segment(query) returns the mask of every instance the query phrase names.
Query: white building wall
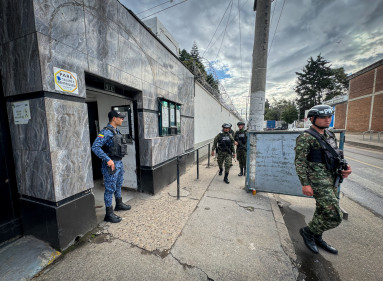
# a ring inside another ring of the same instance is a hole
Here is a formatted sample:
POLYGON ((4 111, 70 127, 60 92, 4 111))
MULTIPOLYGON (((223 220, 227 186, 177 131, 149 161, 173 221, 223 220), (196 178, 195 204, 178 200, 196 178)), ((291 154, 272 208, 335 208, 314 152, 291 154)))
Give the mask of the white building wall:
POLYGON ((230 123, 234 126, 232 128, 235 132, 237 129, 237 124, 240 120, 236 116, 231 113, 225 108, 206 90, 197 82, 195 84, 195 97, 194 101, 195 115, 195 119, 194 134, 195 138, 194 147, 197 148, 202 145, 214 139, 214 138, 222 129, 222 123, 230 123))
POLYGON ((177 56, 179 55, 179 44, 165 27, 158 19, 159 18, 155 17, 144 21, 143 21, 147 27, 149 27, 154 34, 177 56))

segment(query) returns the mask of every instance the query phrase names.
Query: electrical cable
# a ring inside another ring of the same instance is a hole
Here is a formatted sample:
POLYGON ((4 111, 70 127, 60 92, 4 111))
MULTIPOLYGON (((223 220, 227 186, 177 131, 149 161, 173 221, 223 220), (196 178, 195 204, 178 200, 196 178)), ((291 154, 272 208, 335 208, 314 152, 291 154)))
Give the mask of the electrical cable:
POLYGON ((272 46, 275 36, 275 35, 277 31, 280 19, 284 8, 285 2, 287 0, 284 0, 280 14, 278 20, 274 33, 270 46, 269 50, 268 51, 267 57, 268 57, 271 50, 272 46))
POLYGON ((152 7, 146 10, 142 11, 138 13, 135 14, 138 15, 153 9, 169 2, 172 2, 172 0, 167 0, 169 1, 166 1, 162 3, 152 7))
MULTIPOLYGON (((214 46, 221 36, 224 34, 225 30, 223 30, 219 36, 218 36, 214 42, 210 47, 214 46)), ((232 17, 234 18, 230 21, 230 25, 236 18, 237 17, 232 17)), ((242 8, 248 1, 249 0, 245 0, 247 1, 240 7, 242 8)))
POLYGON ((238 20, 239 24, 239 28, 240 44, 239 43, 240 51, 240 59, 241 73, 240 71, 241 75, 241 79, 242 77, 242 59, 241 44, 241 28, 240 13, 240 8, 239 1, 241 0, 238 0, 238 12, 239 22, 238 20))
POLYGON ((178 3, 166 8, 156 12, 152 14, 142 18, 140 19, 142 20, 149 17, 159 13, 166 10, 178 5, 183 3, 189 0, 185 0, 183 1, 178 3))
POLYGON ((277 4, 277 0, 275 0, 274 8, 272 12, 270 23, 270 25, 273 21, 273 18, 275 10, 277 4))
POLYGON ((225 27, 223 36, 221 42, 219 49, 216 56, 216 61, 217 59, 219 54, 224 40, 226 33, 227 28, 229 23, 232 9, 233 3, 233 1, 231 1, 231 6, 230 10, 229 15, 226 26, 225 27))
POLYGON ((215 35, 218 30, 221 23, 224 18, 227 11, 232 1, 233 0, 230 0, 228 5, 218 25, 215 31, 208 44, 208 45, 205 50, 203 54, 202 55, 203 57, 205 53, 206 53, 210 46, 210 44, 212 41, 215 35))

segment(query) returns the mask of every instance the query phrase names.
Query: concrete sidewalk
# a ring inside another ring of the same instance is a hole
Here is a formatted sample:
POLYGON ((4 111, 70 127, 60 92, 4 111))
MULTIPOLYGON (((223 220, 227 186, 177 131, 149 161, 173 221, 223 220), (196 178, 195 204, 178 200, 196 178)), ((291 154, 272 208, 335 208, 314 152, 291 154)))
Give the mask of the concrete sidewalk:
POLYGON ((244 177, 236 176, 239 170, 236 162, 228 179, 232 182, 228 185, 223 182, 223 177, 217 175, 217 166, 206 167, 206 162, 200 166, 200 179, 196 180, 195 165, 181 178, 182 196, 181 200, 176 199, 176 183, 169 185, 156 195, 137 194, 136 198, 128 202, 132 205, 132 210, 118 213, 124 218, 120 224, 101 223, 99 227, 82 240, 77 248, 63 255, 33 280, 212 280, 296 280, 297 271, 293 264, 295 257, 294 251, 278 207, 274 198, 265 194, 252 195, 244 190, 244 177))
POLYGON ((366 134, 363 138, 363 133, 356 133, 346 132, 345 137, 345 143, 346 145, 362 147, 378 150, 383 150, 383 137, 382 135, 382 139, 378 141, 376 132, 373 136, 371 140, 370 139, 370 134, 366 134))

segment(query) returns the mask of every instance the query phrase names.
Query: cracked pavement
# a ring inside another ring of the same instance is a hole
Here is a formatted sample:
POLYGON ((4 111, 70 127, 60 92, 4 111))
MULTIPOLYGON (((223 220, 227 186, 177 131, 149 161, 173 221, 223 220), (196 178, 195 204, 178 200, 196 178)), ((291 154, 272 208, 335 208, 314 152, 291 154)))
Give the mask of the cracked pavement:
POLYGON ((296 280, 296 270, 291 260, 293 255, 286 251, 286 243, 281 243, 282 236, 277 228, 277 222, 274 216, 270 197, 266 194, 259 193, 255 196, 244 191, 244 177, 237 177, 238 168, 235 162, 229 177, 231 184, 224 184, 222 176, 217 175, 217 167, 213 165, 208 169, 204 161, 200 167, 200 179, 196 181, 195 166, 191 167, 181 178, 182 198, 178 201, 174 195, 176 191, 176 182, 166 187, 155 196, 137 193, 134 199, 128 201, 133 210, 117 213, 124 219, 118 224, 103 223, 81 240, 78 247, 66 253, 33 280, 246 280, 296 280))

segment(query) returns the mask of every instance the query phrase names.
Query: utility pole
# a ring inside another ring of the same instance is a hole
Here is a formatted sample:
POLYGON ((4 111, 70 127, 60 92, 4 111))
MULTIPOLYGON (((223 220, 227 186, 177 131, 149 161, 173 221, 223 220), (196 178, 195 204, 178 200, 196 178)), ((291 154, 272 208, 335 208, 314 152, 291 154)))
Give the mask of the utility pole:
MULTIPOLYGON (((268 46, 271 2, 272 0, 254 0, 254 9, 256 12, 255 33, 253 50, 252 73, 251 84, 249 122, 249 131, 263 131, 264 121, 265 91, 266 83, 267 56, 268 46)), ((250 151, 248 152, 249 160, 249 165, 248 170, 250 177, 250 182, 255 182, 256 134, 250 134, 249 143, 250 141, 250 151)))

